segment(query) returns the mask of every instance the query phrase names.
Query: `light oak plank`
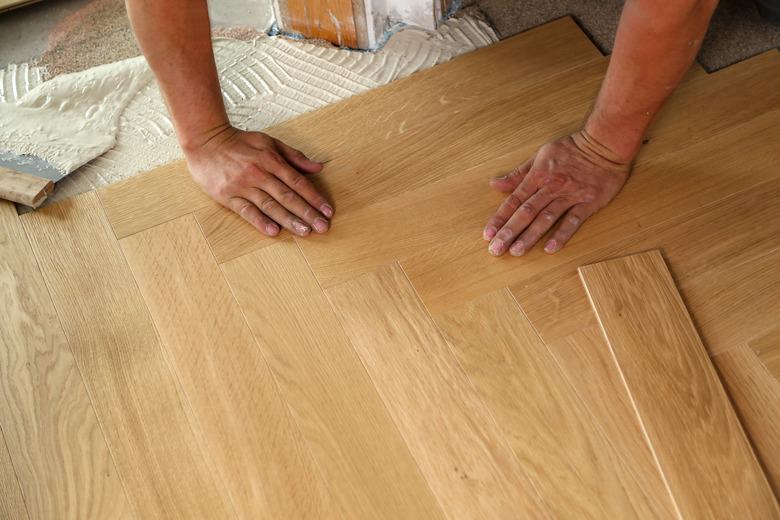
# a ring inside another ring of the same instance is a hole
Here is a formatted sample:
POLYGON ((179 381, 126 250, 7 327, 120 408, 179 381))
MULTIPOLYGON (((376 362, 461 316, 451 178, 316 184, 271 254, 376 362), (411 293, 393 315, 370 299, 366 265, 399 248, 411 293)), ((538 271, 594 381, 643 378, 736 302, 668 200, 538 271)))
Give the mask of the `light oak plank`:
POLYGON ((579 271, 593 307, 652 449, 678 511, 683 518, 711 518, 715 516, 769 518, 780 515, 780 507, 752 450, 659 252, 655 251, 582 267, 579 271))
POLYGON ((0 518, 17 519, 25 519, 29 518, 20 487, 4 438, 2 429, 0 426, 0 518))
POLYGON ((518 518, 546 516, 547 508, 487 409, 399 267, 386 267, 326 291, 346 331, 429 483, 451 518, 518 518))
MULTIPOLYGON (((583 403, 563 375, 555 360, 519 308, 507 290, 487 295, 463 307, 438 315, 436 319, 464 370, 489 408, 524 468, 557 518, 642 518, 674 516, 674 511, 663 486, 643 489, 631 471, 633 459, 622 460, 610 439, 603 434, 583 403)), ((620 434, 634 436, 636 444, 645 442, 638 428, 620 434)), ((657 475, 656 468, 651 465, 649 470, 657 475)))
POLYGON ((549 343, 597 323, 577 273, 577 266, 652 249, 662 249, 677 278, 680 290, 689 307, 708 349, 713 352, 757 336, 780 310, 780 290, 771 276, 766 276, 765 269, 774 270, 771 261, 760 259, 780 247, 780 209, 775 202, 780 195, 780 180, 771 180, 752 188, 682 216, 648 228, 623 240, 618 240, 601 249, 575 257, 561 265, 540 273, 511 287, 513 292, 544 340, 549 343))
POLYGON ((97 191, 107 218, 117 238, 121 238, 214 204, 213 200, 193 181, 186 166, 186 162, 182 160, 170 163, 128 179, 105 187, 97 191))
POLYGON ((35 258, 13 205, 0 201, 0 324, 0 422, 30 514, 34 518, 127 518, 131 516, 130 508, 84 384, 75 363, 35 258))
MULTIPOLYGON (((444 129, 452 128, 451 119, 465 120, 481 111, 473 99, 513 99, 516 106, 519 89, 532 87, 543 80, 590 62, 604 62, 603 58, 570 18, 564 18, 427 70, 272 127, 265 130, 318 160, 328 161, 338 157, 356 157, 356 150, 375 147, 380 143, 433 124, 444 129), (339 132, 333 132, 333 121, 339 121, 339 132)), ((120 238, 194 211, 214 209, 214 205, 188 175, 184 161, 178 161, 100 190, 100 197, 116 235, 120 238)), ((341 207, 346 203, 333 185, 335 174, 341 179, 340 185, 348 190, 355 181, 355 164, 338 164, 326 166, 322 174, 312 176, 313 181, 341 207)), ((243 221, 227 219, 215 223, 218 227, 229 226, 228 234, 244 234, 243 243, 253 243, 258 233, 243 221)), ((369 157, 377 158, 377 154, 369 153, 369 157)), ((588 109, 583 103, 582 114, 588 109)), ((402 182, 390 185, 403 186, 402 182)), ((250 252, 252 247, 240 252, 250 252)))
MULTIPOLYGON (((430 245, 411 254, 399 249, 397 256, 426 303, 434 313, 441 311, 507 285, 520 283, 569 260, 601 248, 662 222, 694 211, 778 176, 776 165, 780 159, 780 149, 775 145, 780 136, 778 103, 761 105, 764 112, 742 123, 731 121, 725 128, 707 136, 705 127, 697 130, 700 140, 682 149, 667 145, 638 164, 624 189, 613 202, 588 221, 563 250, 551 256, 544 253, 539 245, 519 260, 507 256, 497 259, 489 255, 481 238, 482 228, 502 199, 501 194, 480 195, 489 189, 483 185, 490 173, 504 171, 523 160, 522 156, 497 157, 480 165, 481 183, 475 180, 469 198, 455 199, 443 185, 438 188, 440 193, 448 194, 447 207, 461 209, 469 207, 463 219, 470 219, 470 226, 462 225, 451 232, 444 226, 436 237, 428 237, 430 245), (732 154, 736 148, 751 156, 749 168, 739 154, 732 154), (748 167, 751 175, 734 175, 748 167)), ((705 118, 702 113, 679 115, 673 121, 675 127, 666 129, 672 143, 676 135, 682 142, 693 120, 719 118, 731 119, 732 111, 723 109, 726 105, 712 105, 705 118)), ((405 208, 414 225, 407 222, 397 225, 409 234, 419 226, 419 222, 438 207, 429 200, 423 208, 405 208)), ((708 99, 709 90, 687 91, 686 96, 708 99)), ((391 244, 404 244, 408 239, 380 236, 391 244)), ((740 90, 739 84, 750 85, 753 81, 729 81, 732 90, 740 90)), ((453 176, 451 182, 466 182, 467 168, 463 174, 453 176)), ((771 82, 769 73, 761 75, 764 83, 771 82)), ((526 150, 521 143, 516 143, 512 150, 526 150)), ((749 116, 735 107, 733 115, 749 116)), ((359 215, 362 223, 372 220, 366 215, 359 215)), ((375 251, 375 247, 365 244, 365 251, 375 251)), ((652 139, 646 148, 646 154, 651 152, 652 139)), ((741 104, 747 104, 750 100, 742 99, 741 104)))
POLYGON ((780 494, 780 383, 772 377, 747 345, 743 344, 712 357, 745 429, 749 436, 776 494, 780 494))
POLYGON ((780 327, 772 329, 765 333, 749 341, 749 345, 753 350, 761 361, 775 378, 780 382, 780 327))
POLYGON ((223 270, 300 428, 329 484, 333 496, 346 518, 439 518, 441 512, 407 447, 384 406, 359 359, 295 244, 286 241, 224 263, 223 270))
POLYGON ((221 472, 239 516, 245 518, 337 518, 324 482, 299 431, 292 420, 270 372, 193 216, 188 215, 123 239, 121 245, 154 321, 172 366, 188 398, 203 434, 204 448, 211 452, 221 472))
POLYGON ((548 348, 568 380, 615 450, 622 459, 630 464, 633 474, 644 490, 666 508, 662 517, 670 518, 676 516, 671 501, 662 499, 669 495, 650 448, 646 442, 633 407, 600 329, 596 326, 579 331, 564 338, 547 343, 548 348))
POLYGON ((149 314, 119 247, 103 214, 95 192, 90 192, 21 217, 77 364, 81 372, 133 508, 142 518, 232 518, 234 514, 223 487, 197 445, 172 375, 162 355, 160 343, 149 314))

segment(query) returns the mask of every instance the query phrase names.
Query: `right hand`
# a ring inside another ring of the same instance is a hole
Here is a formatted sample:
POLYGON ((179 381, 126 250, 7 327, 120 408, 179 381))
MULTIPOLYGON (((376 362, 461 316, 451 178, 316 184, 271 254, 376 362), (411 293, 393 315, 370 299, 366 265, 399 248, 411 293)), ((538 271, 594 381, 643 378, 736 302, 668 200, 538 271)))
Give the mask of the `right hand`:
POLYGON ((306 236, 313 230, 318 233, 325 233, 329 227, 329 220, 333 214, 333 208, 302 173, 310 174, 320 172, 323 164, 308 159, 299 151, 264 133, 243 131, 226 124, 215 131, 200 144, 186 148, 185 153, 189 169, 195 181, 216 201, 235 212, 265 235, 276 236, 282 227, 299 236, 306 236))

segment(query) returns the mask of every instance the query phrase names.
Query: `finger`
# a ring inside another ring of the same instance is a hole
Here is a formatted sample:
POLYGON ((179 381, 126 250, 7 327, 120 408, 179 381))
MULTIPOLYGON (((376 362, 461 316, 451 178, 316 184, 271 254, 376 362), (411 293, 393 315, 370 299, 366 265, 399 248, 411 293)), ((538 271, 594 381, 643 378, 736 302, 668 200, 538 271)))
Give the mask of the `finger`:
POLYGON ((539 190, 521 204, 511 217, 507 221, 491 241, 488 248, 490 253, 496 256, 501 256, 516 239, 551 201, 552 197, 544 190, 539 190))
POLYGON ((521 256, 535 245, 551 228, 572 205, 567 199, 555 199, 537 215, 535 219, 509 248, 510 254, 514 256, 521 256))
POLYGON ((518 186, 524 179, 533 164, 534 158, 531 158, 508 174, 500 177, 493 178, 489 181, 492 188, 502 192, 510 192, 516 189, 518 186))
POLYGON ((271 177, 263 182, 262 190, 271 196, 289 212, 297 216, 319 233, 326 233, 329 227, 328 222, 319 212, 313 208, 302 198, 287 185, 275 177, 271 177))
POLYGON ((300 151, 286 144, 279 140, 275 140, 280 153, 292 166, 307 173, 316 173, 322 170, 323 164, 312 160, 308 158, 300 151))
POLYGON ((299 218, 288 211, 268 193, 258 188, 252 188, 246 191, 245 198, 251 202, 265 215, 289 231, 299 236, 306 236, 310 233, 311 229, 308 225, 299 218))
POLYGON ((491 240, 495 237, 498 230, 502 228, 521 206, 525 202, 537 191, 537 188, 527 177, 518 187, 514 192, 509 195, 499 207, 495 214, 491 217, 483 231, 483 238, 486 240, 491 240))
POLYGON ((258 230, 268 236, 277 236, 280 231, 279 226, 273 221, 262 213, 255 204, 243 198, 237 197, 232 197, 227 202, 227 207, 236 213, 258 230))
POLYGON ((333 214, 333 208, 317 190, 307 178, 294 169, 280 156, 279 163, 270 167, 269 172, 273 174, 287 185, 291 189, 299 195, 311 206, 318 209, 325 217, 330 218, 333 214))
POLYGON ((586 205, 581 204, 572 207, 561 220, 560 224, 550 240, 545 245, 544 250, 548 253, 554 253, 560 250, 578 230, 581 226, 595 211, 586 205))

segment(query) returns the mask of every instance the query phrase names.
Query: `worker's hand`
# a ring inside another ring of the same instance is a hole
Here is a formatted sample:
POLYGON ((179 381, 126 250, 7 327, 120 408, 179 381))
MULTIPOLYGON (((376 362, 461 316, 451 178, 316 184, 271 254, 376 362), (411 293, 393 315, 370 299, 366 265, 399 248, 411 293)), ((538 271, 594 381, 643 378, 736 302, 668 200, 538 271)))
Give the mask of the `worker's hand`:
POLYGON ((583 131, 543 145, 532 158, 508 175, 490 180, 492 187, 504 192, 511 192, 488 223, 484 230, 484 239, 490 241, 489 252, 497 256, 509 251, 513 256, 521 256, 531 248, 560 220, 559 226, 543 249, 548 253, 557 253, 590 216, 610 202, 618 193, 626 181, 630 171, 630 163, 617 162, 608 149, 596 142, 583 131))
POLYGON ((299 151, 263 133, 242 131, 233 127, 226 125, 204 139, 204 143, 184 148, 190 171, 195 181, 216 201, 238 214, 261 232, 269 236, 276 236, 282 227, 299 236, 306 236, 313 230, 318 233, 327 232, 329 225, 329 219, 333 214, 333 208, 304 175, 321 171, 322 164, 308 159, 299 151))

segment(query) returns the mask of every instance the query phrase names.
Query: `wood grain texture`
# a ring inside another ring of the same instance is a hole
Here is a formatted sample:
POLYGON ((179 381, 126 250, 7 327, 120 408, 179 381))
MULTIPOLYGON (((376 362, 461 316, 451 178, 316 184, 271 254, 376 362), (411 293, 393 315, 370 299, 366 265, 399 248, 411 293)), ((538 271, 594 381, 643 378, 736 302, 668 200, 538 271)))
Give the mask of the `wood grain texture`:
POLYGON ((45 201, 48 195, 54 191, 54 183, 50 180, 19 172, 2 167, 0 167, 0 198, 13 202, 36 208, 45 201))
POLYGON ((714 356, 713 359, 745 429, 749 436, 776 494, 780 495, 780 383, 770 375, 748 346, 742 344, 714 356))
POLYGON ((171 365, 186 394, 203 435, 203 447, 212 453, 224 479, 237 513, 243 518, 333 518, 337 516, 322 478, 300 433, 294 424, 276 386, 272 375, 256 344, 239 308, 194 218, 191 214, 123 239, 121 245, 160 335, 171 365))
POLYGON ((302 35, 307 38, 323 39, 336 45, 354 48, 357 47, 358 38, 353 10, 352 0, 280 0, 284 7, 284 21, 285 29, 302 35))
POLYGON ((208 197, 192 179, 187 168, 184 160, 164 165, 139 175, 98 190, 98 194, 108 220, 117 238, 121 238, 184 215, 201 208, 213 205, 213 200, 208 197))
POLYGON ((451 518, 512 518, 545 516, 547 509, 490 413, 475 391, 435 324, 429 316, 400 268, 392 265, 326 291, 348 335, 434 492, 451 518))
MULTIPOLYGON (((497 194, 483 203, 480 192, 488 188, 475 183, 470 201, 454 200, 453 206, 460 208, 467 204, 481 205, 481 218, 475 218, 470 228, 458 229, 452 234, 444 232, 431 241, 433 245, 401 258, 403 266, 432 312, 442 311, 477 297, 487 291, 531 280, 541 272, 604 247, 668 220, 686 215, 764 182, 778 177, 777 163, 780 159, 780 149, 775 145, 780 136, 778 101, 766 105, 742 97, 732 111, 726 102, 727 92, 745 88, 747 93, 757 81, 770 85, 777 73, 762 69, 756 76, 740 75, 702 78, 716 86, 682 91, 675 95, 685 96, 687 103, 698 108, 695 114, 679 108, 676 117, 669 117, 655 130, 665 137, 654 150, 653 139, 643 148, 645 156, 636 166, 630 180, 617 198, 587 222, 562 251, 551 256, 544 253, 539 246, 526 253, 521 261, 511 258, 491 258, 481 240, 482 227, 503 198, 497 194), (726 88, 718 97, 725 104, 700 106, 693 100, 716 94, 726 88), (731 153, 735 148, 750 154, 750 175, 734 175, 746 167, 741 155, 731 153), (685 142, 691 125, 695 125, 698 140, 683 147, 676 146, 676 141, 685 142), (702 125, 697 120, 725 119, 725 123, 702 125), (761 105, 747 114, 741 107, 749 103, 761 105), (473 237, 469 242, 463 235, 473 237)), ((480 165, 483 182, 492 172, 506 171, 524 159, 522 153, 511 161, 497 157, 480 165)), ((452 182, 464 182, 460 175, 452 175, 452 182)), ((512 150, 525 150, 519 143, 512 150)), ((426 213, 411 213, 411 219, 426 213)), ((465 218, 472 218, 470 208, 465 218)))
POLYGON ((130 508, 87 392, 72 355, 28 241, 13 205, 0 200, 0 358, 0 423, 30 513, 33 518, 124 518, 130 517, 130 508))
POLYGON ((198 446, 182 406, 181 397, 162 353, 160 343, 149 314, 93 191, 21 217, 77 364, 83 377, 134 511, 142 518, 231 518, 234 514, 223 487, 198 446))
POLYGON ((291 235, 284 229, 278 237, 269 237, 263 234, 234 212, 216 203, 213 203, 195 211, 194 214, 218 264, 286 239, 290 239, 291 235))
POLYGON ((270 365, 293 414, 330 486, 332 494, 346 518, 438 518, 441 512, 407 447, 384 406, 299 250, 293 242, 283 242, 224 263, 223 269, 258 343, 270 365))
POLYGON ((749 341, 749 345, 774 378, 780 381, 780 327, 772 329, 765 333, 749 341))
POLYGON ((655 251, 582 267, 579 271, 613 356, 618 366, 660 470, 664 476, 674 502, 682 518, 710 518, 714 516, 770 518, 780 514, 777 501, 753 452, 660 254, 655 251))
POLYGON ((29 518, 20 487, 3 435, 2 427, 0 427, 0 518, 17 519, 25 519, 29 518))
MULTIPOLYGON (((517 456, 556 518, 635 518, 668 517, 674 513, 664 488, 642 489, 632 471, 633 459, 622 460, 610 437, 606 437, 566 379, 546 346, 538 336, 507 290, 485 296, 465 306, 440 315, 436 319, 464 370, 489 408, 517 456)), ((636 429, 621 435, 635 435, 635 442, 643 443, 642 433, 636 429)))

